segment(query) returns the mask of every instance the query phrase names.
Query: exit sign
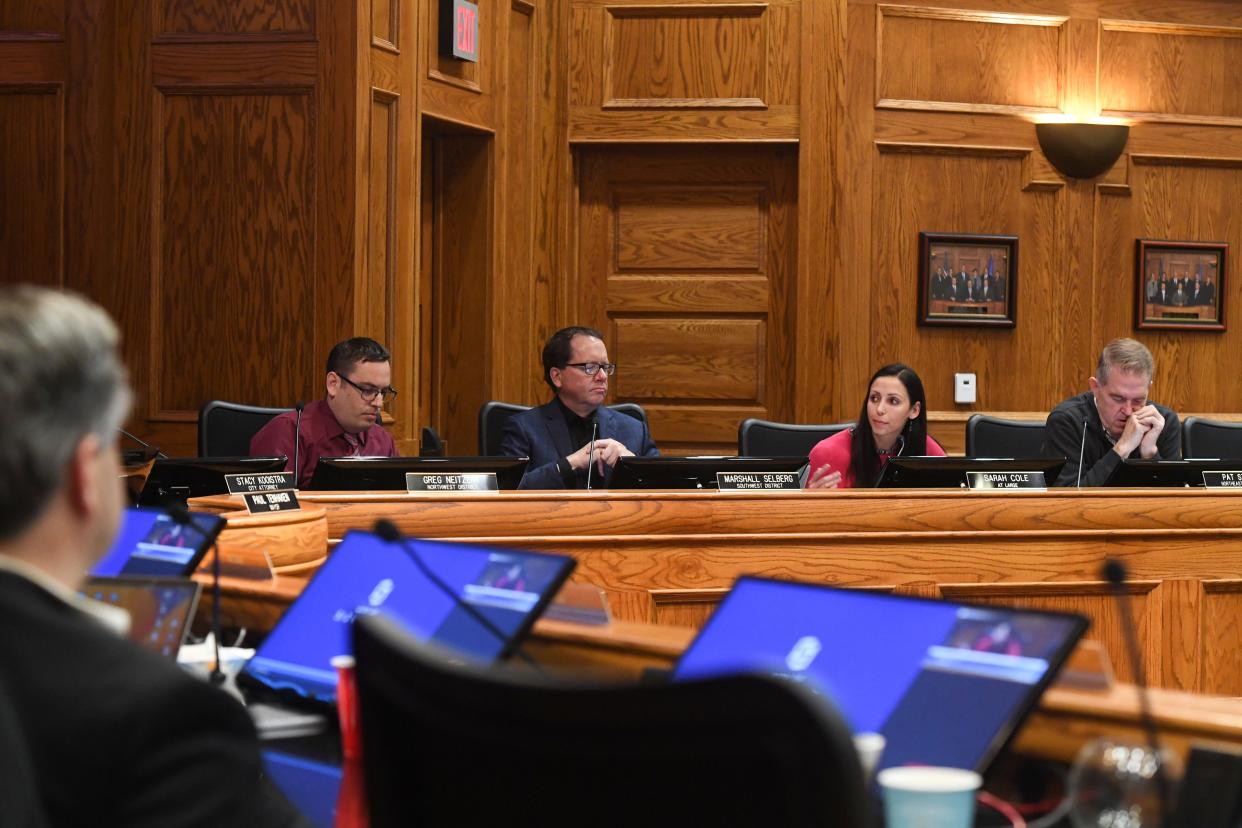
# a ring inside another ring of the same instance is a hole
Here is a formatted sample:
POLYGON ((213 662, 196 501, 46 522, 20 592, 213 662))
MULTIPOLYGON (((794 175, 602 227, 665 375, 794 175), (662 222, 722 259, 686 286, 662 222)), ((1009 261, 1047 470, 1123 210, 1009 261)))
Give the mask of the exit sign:
POLYGON ((440 0, 440 56, 474 62, 478 62, 478 5, 467 0, 440 0))

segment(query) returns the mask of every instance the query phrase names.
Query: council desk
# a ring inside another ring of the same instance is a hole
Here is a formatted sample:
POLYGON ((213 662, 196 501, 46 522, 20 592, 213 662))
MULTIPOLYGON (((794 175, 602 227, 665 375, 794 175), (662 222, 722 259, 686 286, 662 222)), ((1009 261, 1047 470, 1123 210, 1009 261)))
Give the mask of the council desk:
POLYGON ((1156 686, 1221 695, 1242 694, 1242 491, 1067 489, 1044 492, 977 492, 953 490, 857 490, 742 493, 647 491, 509 492, 455 496, 401 493, 301 493, 306 519, 280 527, 264 527, 242 511, 239 498, 196 498, 191 506, 225 513, 230 520, 220 544, 234 555, 260 548, 285 561, 286 572, 306 574, 327 551, 305 542, 304 533, 326 538, 328 548, 350 528, 370 528, 378 517, 388 518, 412 536, 534 549, 573 555, 579 561, 573 579, 604 589, 619 621, 699 627, 739 575, 751 574, 968 601, 1080 612, 1092 620, 1089 636, 1104 642, 1121 681, 1132 681, 1119 605, 1100 573, 1106 557, 1122 559, 1131 574, 1128 587, 1148 681, 1156 686), (296 554, 281 554, 277 529, 296 541, 296 554))

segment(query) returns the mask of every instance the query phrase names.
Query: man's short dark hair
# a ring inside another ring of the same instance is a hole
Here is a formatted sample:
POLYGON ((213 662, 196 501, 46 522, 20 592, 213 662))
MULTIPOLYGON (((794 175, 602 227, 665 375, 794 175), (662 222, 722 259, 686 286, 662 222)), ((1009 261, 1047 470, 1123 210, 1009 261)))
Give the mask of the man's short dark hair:
POLYGON ((572 352, 572 339, 578 335, 593 337, 602 341, 602 334, 593 328, 581 326, 570 326, 557 331, 550 336, 542 351, 542 359, 545 381, 554 392, 557 390, 552 381, 550 373, 553 368, 564 369, 571 358, 572 352))
POLYGON ((355 337, 343 341, 334 346, 328 357, 326 371, 343 376, 359 363, 380 362, 391 362, 391 356, 388 350, 378 342, 368 337, 355 337))

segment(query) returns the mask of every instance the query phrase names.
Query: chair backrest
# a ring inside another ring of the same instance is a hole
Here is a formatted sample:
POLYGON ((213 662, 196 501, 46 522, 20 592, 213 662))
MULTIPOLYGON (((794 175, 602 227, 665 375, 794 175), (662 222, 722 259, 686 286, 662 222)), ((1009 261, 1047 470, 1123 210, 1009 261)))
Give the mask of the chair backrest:
POLYGON ((250 455, 250 439, 277 415, 293 410, 289 408, 264 408, 217 400, 205 403, 199 413, 198 424, 198 452, 200 457, 241 457, 250 455))
MULTIPOLYGON (((529 406, 497 401, 489 401, 480 407, 478 422, 478 456, 497 456, 505 424, 512 415, 529 409, 529 406)), ((648 422, 645 410, 638 403, 626 402, 607 406, 612 410, 628 415, 646 424, 648 422)))
POLYGON ((968 419, 966 427, 966 457, 993 457, 1036 458, 1044 456, 1045 422, 1004 419, 981 414, 974 414, 968 419))
POLYGON ((1188 458, 1212 458, 1229 459, 1242 458, 1242 423, 1234 423, 1217 421, 1191 416, 1186 419, 1182 428, 1182 439, 1183 457, 1188 458))
POLYGON ((832 424, 794 424, 774 422, 750 417, 740 423, 738 431, 738 455, 745 457, 782 456, 808 456, 812 448, 820 441, 854 425, 854 421, 832 424))
POLYGON ((868 808, 861 769, 848 729, 826 702, 799 685, 771 677, 746 675, 677 684, 613 687, 552 684, 450 663, 449 657, 415 642, 386 616, 360 616, 354 626, 354 650, 370 821, 374 828, 411 824, 508 823, 516 817, 546 826, 736 824, 863 828, 868 808))

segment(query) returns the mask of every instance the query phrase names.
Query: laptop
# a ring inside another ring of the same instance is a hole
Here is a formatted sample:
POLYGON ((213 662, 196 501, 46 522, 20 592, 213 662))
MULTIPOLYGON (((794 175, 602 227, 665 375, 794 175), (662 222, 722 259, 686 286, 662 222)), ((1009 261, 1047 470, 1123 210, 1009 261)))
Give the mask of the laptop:
POLYGON ((91 570, 91 576, 131 576, 182 577, 190 575, 198 566, 226 523, 222 516, 205 513, 191 513, 192 525, 179 525, 164 510, 142 507, 132 507, 125 510, 120 529, 110 550, 91 570))
POLYGON ((315 491, 406 490, 406 473, 456 474, 472 473, 496 473, 499 490, 516 490, 528 465, 528 457, 466 456, 461 457, 320 457, 307 489, 315 491))
POLYGON ((137 644, 170 660, 175 661, 195 612, 202 585, 192 580, 180 578, 124 577, 92 577, 85 582, 80 591, 82 595, 93 600, 117 606, 127 611, 130 617, 129 638, 137 644))
POLYGON ((938 601, 752 577, 741 577, 678 662, 672 679, 685 680, 742 672, 765 672, 799 681, 830 699, 856 733, 873 731, 883 734, 887 742, 879 768, 916 764, 964 768, 984 772, 1035 705, 1089 625, 1080 615, 938 601))
POLYGON ((355 615, 385 613, 402 623, 413 635, 473 661, 486 664, 510 655, 575 567, 575 560, 567 556, 411 539, 404 542, 453 593, 457 602, 426 577, 402 544, 389 543, 373 533, 351 530, 342 539, 239 674, 239 682, 251 700, 323 706, 336 702, 337 676, 329 661, 335 656, 352 653, 351 625, 355 615), (500 639, 457 603, 468 603, 501 633, 500 639))

